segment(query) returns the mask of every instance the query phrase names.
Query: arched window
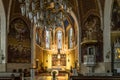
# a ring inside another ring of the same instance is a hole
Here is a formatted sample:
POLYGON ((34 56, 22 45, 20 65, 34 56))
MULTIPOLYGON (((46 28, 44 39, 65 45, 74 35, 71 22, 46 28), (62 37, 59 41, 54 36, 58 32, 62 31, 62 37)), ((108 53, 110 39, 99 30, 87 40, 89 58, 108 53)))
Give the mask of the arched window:
POLYGON ((36 32, 36 43, 39 44, 40 44, 40 41, 39 34, 40 33, 36 32))
POLYGON ((68 32, 68 47, 69 49, 73 48, 73 29, 71 27, 68 32))
POLYGON ((57 45, 58 49, 62 49, 62 31, 58 30, 60 31, 57 31, 57 45))
POLYGON ((46 48, 49 49, 50 48, 50 44, 51 40, 50 42, 51 38, 51 31, 47 30, 46 31, 46 36, 45 41, 46 39, 45 43, 46 41, 46 48))

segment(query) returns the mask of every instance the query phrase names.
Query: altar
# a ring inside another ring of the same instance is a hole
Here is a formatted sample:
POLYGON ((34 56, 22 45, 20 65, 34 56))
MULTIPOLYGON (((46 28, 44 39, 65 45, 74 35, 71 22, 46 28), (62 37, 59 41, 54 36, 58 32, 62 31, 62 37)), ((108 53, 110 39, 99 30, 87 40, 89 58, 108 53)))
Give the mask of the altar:
POLYGON ((56 54, 52 54, 52 66, 66 66, 66 54, 58 54, 60 55, 56 54))

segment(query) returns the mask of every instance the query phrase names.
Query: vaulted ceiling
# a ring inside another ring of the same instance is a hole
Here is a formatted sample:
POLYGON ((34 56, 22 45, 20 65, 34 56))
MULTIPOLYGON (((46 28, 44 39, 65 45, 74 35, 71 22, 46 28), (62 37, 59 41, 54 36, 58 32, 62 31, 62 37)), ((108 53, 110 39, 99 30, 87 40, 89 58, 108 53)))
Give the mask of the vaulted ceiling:
MULTIPOLYGON (((94 14, 98 16, 100 15, 100 8, 103 14, 104 8, 104 4, 105 0, 69 0, 73 10, 77 17, 79 22, 81 23, 80 25, 82 26, 82 23, 84 23, 85 19, 91 14, 94 14)), ((8 0, 2 0, 3 2, 6 14, 6 17, 10 16, 10 18, 14 17, 14 15, 20 15, 20 11, 19 4, 18 0, 10 0, 12 1, 8 0), (12 3, 11 6, 10 15, 9 13, 10 5, 8 4, 12 3)))

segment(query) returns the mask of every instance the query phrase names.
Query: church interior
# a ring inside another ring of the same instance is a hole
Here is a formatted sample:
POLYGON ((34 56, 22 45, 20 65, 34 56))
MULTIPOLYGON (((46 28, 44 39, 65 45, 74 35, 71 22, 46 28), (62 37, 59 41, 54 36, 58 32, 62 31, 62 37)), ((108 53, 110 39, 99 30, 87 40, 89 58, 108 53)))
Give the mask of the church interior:
POLYGON ((101 80, 120 80, 120 65, 120 11, 119 13, 120 5, 120 0, 0 0, 0 80, 80 80, 89 79, 93 80, 93 78, 105 78, 101 80))

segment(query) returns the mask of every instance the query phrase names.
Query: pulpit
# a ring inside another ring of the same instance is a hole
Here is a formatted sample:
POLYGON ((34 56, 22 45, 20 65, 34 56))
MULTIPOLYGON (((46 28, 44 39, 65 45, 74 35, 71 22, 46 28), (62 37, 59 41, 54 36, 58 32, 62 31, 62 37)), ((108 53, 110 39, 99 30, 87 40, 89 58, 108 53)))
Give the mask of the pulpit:
POLYGON ((83 63, 88 69, 87 75, 88 74, 94 73, 94 66, 96 66, 96 61, 97 47, 97 40, 83 40, 85 41, 81 42, 81 46, 84 47, 85 51, 86 50, 84 55, 83 56, 83 63))

